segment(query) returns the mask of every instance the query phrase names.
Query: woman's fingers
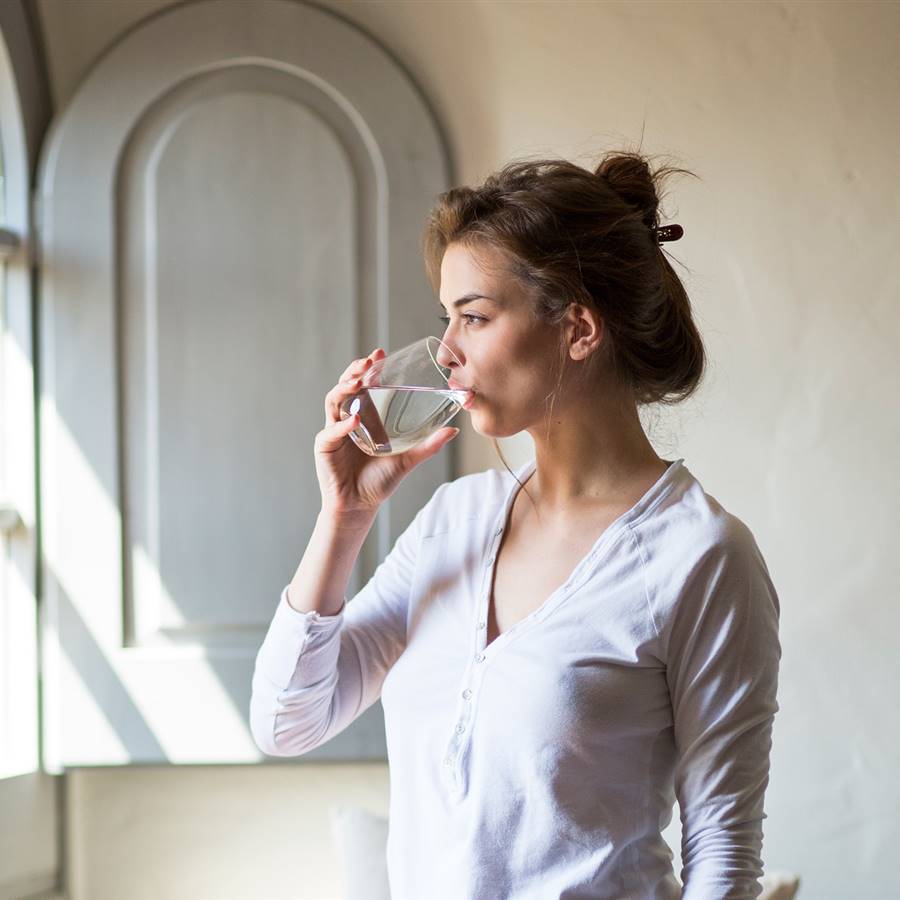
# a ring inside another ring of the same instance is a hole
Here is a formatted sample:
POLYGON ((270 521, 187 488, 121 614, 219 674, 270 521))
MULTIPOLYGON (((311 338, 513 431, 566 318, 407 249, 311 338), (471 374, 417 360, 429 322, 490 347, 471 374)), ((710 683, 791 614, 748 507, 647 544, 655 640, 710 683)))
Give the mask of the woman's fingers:
POLYGON ((361 375, 369 368, 372 362, 371 357, 354 360, 341 375, 339 381, 343 382, 361 375))
POLYGON ((358 415, 354 414, 345 419, 336 421, 326 425, 316 436, 314 443, 314 447, 317 452, 329 452, 338 449, 352 430, 358 423, 359 419, 358 415))
POLYGON ((346 397, 360 391, 362 376, 366 373, 373 363, 386 355, 383 348, 378 348, 368 357, 355 360, 350 364, 341 376, 339 383, 325 396, 325 408, 326 424, 340 420, 340 406, 346 397))
POLYGON ((359 378, 341 382, 337 385, 326 395, 325 402, 326 423, 339 421, 341 419, 340 410, 341 404, 349 397, 359 392, 362 384, 362 379, 359 378))
POLYGON ((414 468, 432 456, 438 453, 442 447, 459 434, 460 428, 447 426, 440 429, 420 444, 408 450, 399 457, 407 472, 414 468))
POLYGON ((371 365, 374 362, 386 355, 382 348, 377 348, 367 357, 355 360, 348 366, 340 377, 339 381, 344 381, 362 375, 371 365))

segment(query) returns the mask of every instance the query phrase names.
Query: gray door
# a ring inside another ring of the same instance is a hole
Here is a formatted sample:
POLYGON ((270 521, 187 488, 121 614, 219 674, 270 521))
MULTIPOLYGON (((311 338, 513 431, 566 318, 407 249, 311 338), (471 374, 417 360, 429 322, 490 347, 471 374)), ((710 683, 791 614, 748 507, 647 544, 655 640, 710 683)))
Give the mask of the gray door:
MULTIPOLYGON (((436 193, 447 187, 446 155, 428 110, 407 77, 376 44, 329 12, 284 0, 248 4, 211 1, 176 7, 129 33, 94 67, 55 123, 42 159, 38 207, 41 245, 41 454, 45 597, 45 764, 51 772, 66 766, 160 762, 234 762, 260 759, 246 724, 253 660, 282 591, 299 561, 320 507, 311 445, 323 422, 322 398, 348 362, 378 345, 397 348, 433 331, 433 305, 418 248, 423 219, 436 193)), ((350 591, 358 590, 435 487, 450 476, 446 454, 416 469, 384 508, 357 567, 350 591)), ((380 758, 385 751, 380 703, 310 758, 380 758)))

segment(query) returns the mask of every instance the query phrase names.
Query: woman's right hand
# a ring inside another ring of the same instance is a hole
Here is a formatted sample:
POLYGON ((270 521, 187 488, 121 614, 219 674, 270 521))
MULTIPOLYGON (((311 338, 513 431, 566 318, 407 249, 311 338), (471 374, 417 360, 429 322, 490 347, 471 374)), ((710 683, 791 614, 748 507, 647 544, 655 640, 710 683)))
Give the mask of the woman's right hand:
POLYGON ((380 457, 368 455, 358 448, 348 435, 359 423, 358 414, 342 420, 339 407, 346 399, 359 391, 362 377, 372 364, 386 355, 382 348, 377 348, 369 357, 354 360, 342 374, 339 382, 325 397, 326 426, 315 437, 315 459, 324 513, 342 521, 373 518, 382 502, 392 494, 406 475, 419 464, 434 455, 458 433, 458 429, 447 427, 440 429, 425 441, 401 454, 380 457))

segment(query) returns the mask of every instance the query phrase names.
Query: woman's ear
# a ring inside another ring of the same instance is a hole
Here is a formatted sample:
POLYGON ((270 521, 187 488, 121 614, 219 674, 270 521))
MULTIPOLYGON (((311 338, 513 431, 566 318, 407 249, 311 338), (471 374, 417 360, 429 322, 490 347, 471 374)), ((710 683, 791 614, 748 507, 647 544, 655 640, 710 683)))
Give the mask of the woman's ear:
POLYGON ((569 356, 574 360, 579 361, 588 359, 600 348, 604 335, 604 321, 595 310, 581 304, 572 303, 567 307, 566 314, 568 320, 566 330, 569 356))

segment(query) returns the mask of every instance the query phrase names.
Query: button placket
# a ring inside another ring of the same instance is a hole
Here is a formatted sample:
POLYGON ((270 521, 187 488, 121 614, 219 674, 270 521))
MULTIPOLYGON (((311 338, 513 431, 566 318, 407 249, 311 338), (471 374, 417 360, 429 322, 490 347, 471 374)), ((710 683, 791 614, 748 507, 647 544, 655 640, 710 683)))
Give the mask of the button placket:
MULTIPOLYGON (((483 651, 486 647, 486 635, 481 634, 487 627, 487 622, 490 587, 490 571, 496 560, 499 543, 498 539, 505 529, 503 525, 494 528, 491 552, 486 562, 483 579, 484 589, 480 606, 481 614, 476 624, 476 647, 481 647, 483 651)), ((475 661, 479 663, 483 662, 485 658, 485 652, 480 652, 475 657, 475 661)))
MULTIPOLYGON (((465 735, 471 731, 471 722, 474 716, 474 691, 468 686, 462 690, 459 716, 454 726, 447 754, 443 760, 443 766, 454 789, 459 792, 461 786, 461 775, 456 769, 455 765, 462 752, 465 735)), ((486 629, 490 586, 489 581, 490 570, 496 560, 500 537, 504 530, 504 525, 499 525, 493 529, 493 539, 489 557, 486 562, 484 580, 488 582, 482 595, 481 614, 476 623, 476 650, 479 646, 478 641, 487 639, 483 633, 486 629)), ((482 644, 482 649, 474 655, 474 664, 481 664, 487 660, 486 645, 482 644)), ((478 680, 481 673, 480 669, 470 672, 470 684, 478 680)), ((504 509, 504 518, 508 511, 504 509)))
MULTIPOLYGON (((461 773, 457 771, 456 764, 462 754, 467 732, 471 732, 471 723, 474 717, 474 690, 467 686, 462 690, 459 716, 454 726, 447 752, 442 762, 442 768, 446 773, 451 787, 458 795, 462 790, 461 773)), ((476 624, 476 651, 479 647, 478 640, 486 640, 485 631, 487 627, 488 604, 490 587, 489 582, 482 595, 481 612, 476 624)), ((495 563, 500 539, 506 525, 501 524, 494 527, 489 557, 484 570, 483 583, 488 580, 491 566, 495 563)), ((487 660, 486 645, 482 643, 481 650, 474 655, 475 668, 470 670, 468 683, 476 687, 482 672, 481 665, 487 660)), ((504 523, 508 510, 508 503, 502 514, 504 523)))
MULTIPOLYGON (((469 740, 475 715, 475 705, 477 701, 477 692, 482 672, 480 668, 472 665, 467 673, 457 706, 457 717, 452 727, 452 731, 444 761, 444 767, 455 789, 460 791, 463 774, 459 770, 459 762, 465 750, 465 743, 469 740)), ((485 659, 485 654, 480 653, 475 657, 476 661, 485 659)))

